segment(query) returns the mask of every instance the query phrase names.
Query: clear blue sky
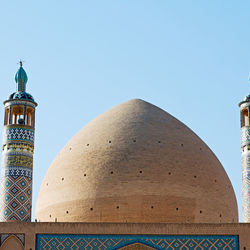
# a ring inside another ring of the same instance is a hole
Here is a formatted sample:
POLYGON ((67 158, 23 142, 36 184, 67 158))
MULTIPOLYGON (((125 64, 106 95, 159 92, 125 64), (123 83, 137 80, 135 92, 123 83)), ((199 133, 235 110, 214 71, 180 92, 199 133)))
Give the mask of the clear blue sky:
MULTIPOLYGON (((24 66, 29 78, 27 89, 39 104, 36 115, 36 134, 33 187, 33 220, 36 201, 41 182, 51 162, 68 140, 84 125, 109 108, 129 99, 140 98, 150 102, 164 109, 186 124, 202 138, 216 154, 226 170, 232 182, 238 200, 239 212, 241 219, 241 180, 239 103, 245 95, 250 93, 248 79, 250 71, 250 1, 217 0, 203 1, 132 0, 60 1, 21 1, 0 1, 0 67, 1 83, 0 100, 4 101, 15 89, 14 76, 18 68, 17 61, 22 58, 25 62, 24 66)), ((0 111, 0 121, 3 125, 3 105, 0 111)))

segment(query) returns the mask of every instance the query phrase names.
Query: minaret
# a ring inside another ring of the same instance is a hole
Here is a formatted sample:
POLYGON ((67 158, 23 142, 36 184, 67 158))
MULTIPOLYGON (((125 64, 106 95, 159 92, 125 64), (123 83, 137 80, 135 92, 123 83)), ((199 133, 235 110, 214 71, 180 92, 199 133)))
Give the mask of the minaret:
POLYGON ((16 92, 10 95, 8 99, 4 103, 5 113, 4 118, 3 137, 2 148, 1 185, 0 208, 0 221, 31 221, 32 191, 32 179, 33 163, 34 141, 35 117, 35 108, 37 105, 32 96, 26 92, 26 84, 28 80, 27 75, 22 66, 22 62, 20 62, 20 67, 15 76, 16 86, 16 92))
POLYGON ((240 110, 241 114, 241 152, 242 158, 241 156, 242 168, 242 200, 243 218, 243 222, 250 222, 250 95, 249 95, 245 97, 243 101, 239 103, 240 110))

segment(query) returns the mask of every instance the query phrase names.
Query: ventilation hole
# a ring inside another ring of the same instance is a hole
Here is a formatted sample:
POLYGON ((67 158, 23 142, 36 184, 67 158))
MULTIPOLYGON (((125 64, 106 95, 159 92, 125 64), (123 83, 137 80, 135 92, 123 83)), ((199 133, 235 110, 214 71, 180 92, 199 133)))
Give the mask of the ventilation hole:
POLYGON ((135 144, 136 140, 136 139, 134 139, 133 141, 135 144))
POLYGON ((184 146, 182 143, 181 146, 184 146))
POLYGON ((111 141, 108 142, 111 143, 111 141))
POLYGON ((119 206, 115 207, 118 209, 119 209, 119 206))
POLYGON ((158 143, 161 143, 161 141, 158 141, 158 143))
POLYGON ((171 172, 167 173, 170 175, 171 175, 171 172))
POLYGON ((48 186, 48 183, 45 184, 48 186))
POLYGON ((222 214, 220 214, 220 217, 222 217, 222 214))
POLYGON ((64 179, 65 178, 62 178, 62 182, 64 179))
POLYGON ((246 247, 243 247, 243 250, 246 250, 246 247))
POLYGON ((216 178, 214 181, 215 182, 217 182, 216 178))
POLYGON ((176 208, 176 211, 180 210, 178 209, 180 208, 176 208))
POLYGON ((142 173, 142 171, 139 172, 142 173))
POLYGON ((90 208, 91 211, 93 211, 93 208, 90 208))
POLYGON ((66 211, 67 214, 70 212, 66 211))
POLYGON ((113 174, 113 171, 111 171, 110 174, 113 174))
POLYGON ((51 214, 49 216, 51 219, 51 214))
POLYGON ((196 174, 194 177, 195 178, 197 178, 196 174))
POLYGON ((200 210, 200 215, 202 212, 202 210, 200 210))
POLYGON ((155 206, 151 206, 151 209, 155 208, 153 207, 155 206))
POLYGON ((85 145, 88 146, 89 146, 89 144, 85 145))
POLYGON ((83 175, 86 176, 86 174, 83 175))
POLYGON ((69 150, 71 151, 72 149, 70 146, 69 150))
POLYGON ((200 151, 202 151, 202 148, 200 148, 200 151))

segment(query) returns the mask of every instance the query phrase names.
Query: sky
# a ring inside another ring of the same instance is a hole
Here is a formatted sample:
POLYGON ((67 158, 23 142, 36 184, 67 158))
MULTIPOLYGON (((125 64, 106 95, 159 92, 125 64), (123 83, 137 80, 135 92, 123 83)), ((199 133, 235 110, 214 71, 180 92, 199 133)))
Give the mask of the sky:
MULTIPOLYGON (((36 132, 33 187, 33 221, 35 217, 35 205, 41 182, 49 166, 58 153, 71 137, 85 125, 97 116, 112 107, 132 98, 141 98, 165 110, 187 125, 212 149, 224 167, 233 185, 238 203, 240 219, 241 221, 241 176, 239 103, 245 95, 250 94, 248 78, 250 73, 250 1, 216 0, 205 1, 191 0, 125 0, 109 0, 35 1, 27 0, 21 1, 14 0, 10 1, 0 1, 0 87, 0 100, 4 101, 15 89, 14 75, 18 69, 18 62, 21 58, 29 78, 26 91, 31 93, 38 104, 36 112, 36 132)), ((4 108, 0 109, 0 123, 3 124, 4 108)))

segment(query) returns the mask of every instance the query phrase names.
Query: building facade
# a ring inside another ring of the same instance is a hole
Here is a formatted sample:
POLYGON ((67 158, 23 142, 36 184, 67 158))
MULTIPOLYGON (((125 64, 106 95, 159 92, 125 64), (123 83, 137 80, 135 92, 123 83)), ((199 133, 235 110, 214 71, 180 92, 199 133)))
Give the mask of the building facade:
MULTIPOLYGON (((0 250, 41 250, 45 249, 58 250, 80 249, 95 250, 123 250, 182 249, 245 250, 250 249, 250 223, 239 223, 236 197, 231 183, 222 165, 208 146, 187 126, 163 110, 145 101, 136 99, 125 102, 109 110, 95 119, 82 129, 68 142, 49 167, 40 189, 36 207, 36 222, 31 222, 33 157, 34 147, 35 109, 37 105, 32 96, 26 92, 27 75, 21 64, 16 76, 17 90, 4 103, 5 109, 2 154, 2 175, 0 205, 0 250)), ((250 124, 249 117, 250 97, 240 103, 241 109, 243 187, 243 221, 249 222, 249 172, 250 124)))

